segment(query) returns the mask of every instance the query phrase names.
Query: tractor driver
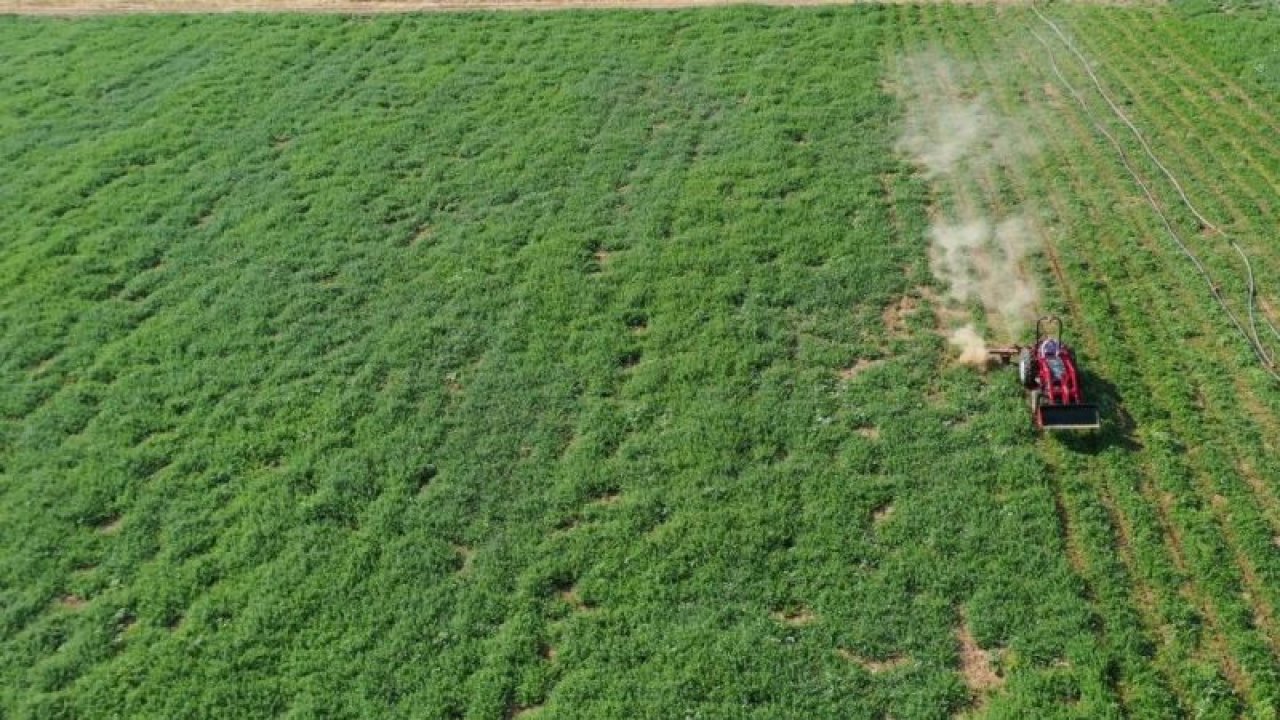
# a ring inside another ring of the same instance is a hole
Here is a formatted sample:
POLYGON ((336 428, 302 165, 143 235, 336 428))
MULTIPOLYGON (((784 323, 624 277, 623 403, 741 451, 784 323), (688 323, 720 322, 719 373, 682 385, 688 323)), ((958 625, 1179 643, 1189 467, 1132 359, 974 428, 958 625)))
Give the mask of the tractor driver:
POLYGON ((1046 340, 1041 347, 1041 354, 1049 368, 1052 378, 1056 381, 1062 381, 1065 375, 1066 368, 1064 363, 1059 354, 1060 346, 1057 340, 1051 338, 1046 340))

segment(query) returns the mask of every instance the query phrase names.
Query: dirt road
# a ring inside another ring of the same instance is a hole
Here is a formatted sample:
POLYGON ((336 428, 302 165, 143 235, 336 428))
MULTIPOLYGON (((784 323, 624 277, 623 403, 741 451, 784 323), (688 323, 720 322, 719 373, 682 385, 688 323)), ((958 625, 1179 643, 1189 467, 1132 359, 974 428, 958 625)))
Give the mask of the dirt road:
MULTIPOLYGON (((481 10, 543 10, 621 8, 646 9, 668 9, 746 4, 785 6, 814 6, 852 4, 861 0, 0 0, 0 14, 71 16, 102 14, 273 12, 343 13, 360 14, 481 10)), ((1020 4, 1023 0, 957 0, 963 4, 980 4, 992 2, 1002 4, 1020 4)))

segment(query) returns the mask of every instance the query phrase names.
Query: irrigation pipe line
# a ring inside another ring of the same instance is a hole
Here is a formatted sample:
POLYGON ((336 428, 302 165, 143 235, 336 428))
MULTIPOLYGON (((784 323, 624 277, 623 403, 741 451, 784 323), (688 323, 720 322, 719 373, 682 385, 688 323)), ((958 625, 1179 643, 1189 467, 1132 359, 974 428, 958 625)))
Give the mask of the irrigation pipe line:
MULTIPOLYGON (((1251 262, 1241 247, 1231 239, 1227 241, 1240 257, 1246 269, 1248 285, 1248 301, 1247 306, 1254 344, 1265 350, 1258 333, 1256 317, 1256 284, 1251 262)), ((1268 364, 1274 365, 1274 355, 1263 356, 1268 364)), ((1275 334, 1275 328, 1268 319, 1268 324, 1275 334)))
MULTIPOLYGON (((1251 263, 1242 248, 1196 208, 1189 198, 1182 185, 1168 168, 1157 157, 1142 133, 1127 115, 1110 97, 1088 60, 1059 27, 1036 7, 1031 5, 1033 12, 1050 27, 1065 47, 1074 54, 1093 83, 1099 94, 1118 118, 1128 127, 1140 144, 1148 158, 1160 169, 1176 190, 1183 203, 1204 227, 1225 238, 1242 260, 1248 276, 1247 308, 1249 315, 1251 334, 1246 334, 1246 338, 1254 347, 1255 351, 1266 365, 1274 365, 1274 358, 1267 350, 1258 332, 1256 309, 1256 284, 1251 263)), ((1273 335, 1280 339, 1280 332, 1270 319, 1263 317, 1273 335)))
MULTIPOLYGON (((1181 184, 1173 174, 1157 157, 1143 135, 1127 115, 1109 96, 1088 60, 1059 27, 1032 4, 1032 9, 1040 19, 1050 27, 1062 42, 1078 59, 1103 99, 1115 114, 1132 132, 1148 157, 1161 171, 1175 188, 1183 203, 1204 228, 1224 237, 1242 259, 1248 275, 1248 287, 1247 306, 1252 334, 1249 339, 1267 363, 1274 363, 1274 357, 1268 354, 1259 335, 1256 316, 1256 287, 1251 263, 1241 247, 1195 207, 1181 184)), ((1275 337, 1280 338, 1280 333, 1270 319, 1263 317, 1275 337)))
MULTIPOLYGON (((1236 313, 1232 311, 1206 267, 1184 242, 1159 204, 1148 184, 1143 180, 1130 161, 1127 153, 1114 135, 1106 129, 1094 114, 1081 94, 1066 78, 1058 65, 1050 43, 1032 29, 1032 35, 1044 46, 1054 73, 1081 106, 1096 129, 1108 139, 1116 150, 1126 168, 1141 189, 1172 239, 1186 257, 1190 259, 1206 282, 1214 297, 1261 362, 1265 371, 1275 380, 1280 381, 1280 375, 1275 368, 1274 358, 1262 341, 1258 331, 1256 307, 1257 287, 1252 265, 1247 255, 1237 242, 1228 237, 1227 241, 1240 257, 1246 269, 1248 287, 1247 306, 1250 329, 1246 329, 1236 313)), ((1076 57, 1109 107, 1136 137, 1148 158, 1157 166, 1176 189, 1183 203, 1204 227, 1226 238, 1225 233, 1201 213, 1189 199, 1181 184, 1167 167, 1161 162, 1137 127, 1109 96, 1086 58, 1057 26, 1036 7, 1032 5, 1032 10, 1076 57)), ((1264 321, 1273 334, 1280 340, 1280 332, 1268 317, 1264 321)))
POLYGON ((1143 193, 1170 237, 1182 252, 1194 265, 1207 284, 1212 295, 1244 338, 1263 365, 1263 369, 1275 380, 1280 381, 1280 375, 1272 366, 1264 350, 1252 338, 1237 314, 1231 309, 1209 271, 1185 243, 1160 205, 1150 187, 1133 166, 1126 151, 1115 136, 1103 126, 1079 91, 1068 81, 1058 65, 1052 49, 1047 41, 1032 29, 1031 34, 1045 47, 1053 72, 1081 106, 1096 129, 1108 139, 1117 152, 1124 166, 1143 193))

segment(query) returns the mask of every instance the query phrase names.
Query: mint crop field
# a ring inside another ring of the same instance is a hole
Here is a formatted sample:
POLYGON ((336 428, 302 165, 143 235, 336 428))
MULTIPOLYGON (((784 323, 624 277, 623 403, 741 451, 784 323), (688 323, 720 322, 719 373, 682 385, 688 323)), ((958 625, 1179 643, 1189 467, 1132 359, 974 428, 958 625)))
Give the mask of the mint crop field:
POLYGON ((0 19, 0 717, 845 718, 1276 717, 1280 693, 1280 385, 1267 371, 1280 301, 1280 16, 1247 6, 1087 7, 903 6, 328 17, 288 15, 0 19), (1036 436, 1012 372, 959 366, 946 335, 965 322, 991 342, 1026 342, 1026 329, 937 273, 944 223, 983 218, 1026 236, 1011 270, 1030 311, 1062 314, 1106 424, 1094 437, 1036 436), (935 122, 949 106, 995 130, 957 157, 940 152, 971 127, 935 122), (1104 102, 1105 90, 1171 172, 1165 176, 1104 102), (1240 258, 1248 258, 1259 293, 1251 304, 1240 258), (903 141, 912 125, 943 131, 903 141))

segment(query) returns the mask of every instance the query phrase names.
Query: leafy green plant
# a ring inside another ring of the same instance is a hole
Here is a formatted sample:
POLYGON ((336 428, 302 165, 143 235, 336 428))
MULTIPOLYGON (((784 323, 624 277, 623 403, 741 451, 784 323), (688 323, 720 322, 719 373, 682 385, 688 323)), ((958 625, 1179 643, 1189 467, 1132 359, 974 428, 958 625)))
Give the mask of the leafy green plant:
MULTIPOLYGON (((0 473, 0 714, 15 717, 167 716, 662 717, 944 717, 979 709, 994 717, 1230 716, 1275 706, 1277 465, 1269 456, 1280 405, 1245 350, 1226 339, 1197 279, 1165 245, 1120 165, 1048 74, 1022 9, 938 6, 351 17, 131 17, 0 21, 0 473), (928 228, 934 213, 967 197, 1038 206, 1049 221, 1052 257, 1035 257, 1048 307, 1066 314, 1109 425, 1093 442, 1036 438, 1012 378, 955 367, 939 326, 943 291, 929 278, 928 228), (1036 161, 936 188, 894 151, 902 111, 891 86, 895 59, 924 49, 975 65, 976 92, 1010 113, 1026 105, 1048 150, 1036 161)), ((1246 129, 1280 115, 1273 97, 1255 95, 1210 29, 1238 26, 1163 9, 1059 8, 1142 122, 1253 248, 1260 248, 1275 139, 1246 129), (1249 103, 1207 103, 1197 91, 1212 84, 1249 103), (1142 66, 1147 52, 1171 64, 1166 74, 1142 66), (1217 161, 1230 152, 1244 163, 1236 174, 1217 161)), ((1231 267, 1222 247, 1205 247, 1214 269, 1231 267)))

